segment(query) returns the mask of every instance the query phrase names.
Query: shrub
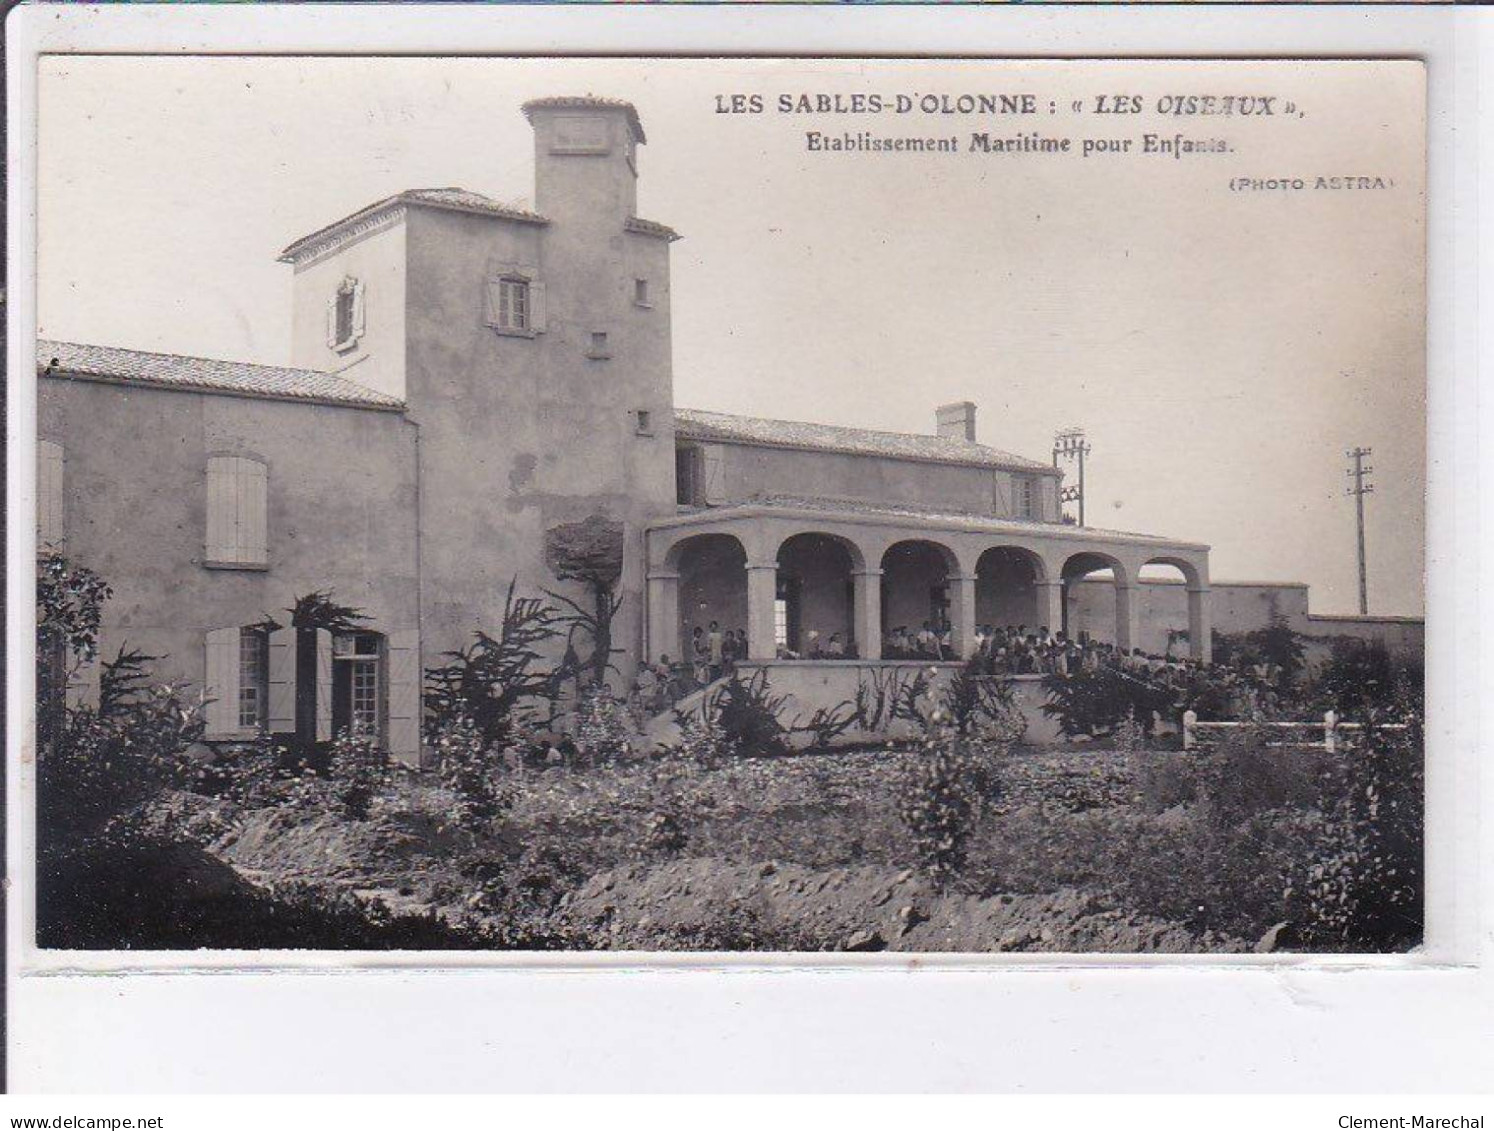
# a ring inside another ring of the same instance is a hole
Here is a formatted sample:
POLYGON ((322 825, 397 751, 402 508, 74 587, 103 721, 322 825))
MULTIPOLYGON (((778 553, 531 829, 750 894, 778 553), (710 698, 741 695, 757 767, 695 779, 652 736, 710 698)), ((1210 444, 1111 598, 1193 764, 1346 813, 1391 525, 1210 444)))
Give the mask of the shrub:
POLYGON ((691 713, 680 721, 681 738, 675 749, 677 755, 703 768, 713 768, 737 753, 737 745, 714 714, 691 713))
POLYGON ((329 776, 333 797, 349 819, 360 821, 368 819, 373 802, 387 782, 389 769, 387 756, 378 747, 374 738, 361 728, 340 732, 333 742, 329 766, 329 776))
POLYGON ((1056 674, 1046 677, 1043 685, 1048 697, 1042 708, 1045 714, 1057 720, 1064 735, 1093 735, 1111 731, 1124 719, 1131 717, 1149 734, 1155 713, 1163 715, 1170 713, 1174 706, 1174 692, 1112 668, 1102 667, 1092 672, 1082 672, 1064 676, 1056 674))
POLYGON ((1422 733, 1415 719, 1409 731, 1396 733, 1370 727, 1339 768, 1324 776, 1325 848, 1315 860, 1299 863, 1285 892, 1307 943, 1377 951, 1400 950, 1420 943, 1424 924, 1424 778, 1422 733))
POLYGON ((768 686, 767 671, 763 669, 746 681, 734 674, 722 688, 707 709, 737 752, 745 755, 780 754, 786 752, 786 731, 779 717, 786 701, 785 697, 773 695, 768 686))
POLYGON ((594 766, 606 764, 630 753, 637 736, 624 705, 617 700, 605 684, 595 684, 584 691, 577 710, 574 740, 578 752, 594 766))
POLYGON ((474 834, 480 834, 490 830, 493 822, 509 813, 517 797, 517 787, 500 753, 485 741, 473 721, 467 718, 456 718, 445 722, 432 733, 431 740, 440 781, 456 795, 450 817, 457 827, 474 834))
POLYGON ((964 868, 970 836, 991 791, 981 767, 970 751, 971 739, 952 733, 937 711, 931 718, 922 746, 922 756, 914 760, 901 782, 897 803, 899 816, 910 835, 914 854, 921 868, 939 889, 948 885, 964 868))

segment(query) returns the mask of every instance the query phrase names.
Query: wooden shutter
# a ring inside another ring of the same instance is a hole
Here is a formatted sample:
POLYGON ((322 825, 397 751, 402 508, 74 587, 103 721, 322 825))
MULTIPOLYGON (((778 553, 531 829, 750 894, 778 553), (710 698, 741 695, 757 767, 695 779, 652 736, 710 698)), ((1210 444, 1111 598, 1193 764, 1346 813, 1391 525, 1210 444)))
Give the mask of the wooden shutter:
POLYGON ((234 560, 250 564, 267 564, 267 467, 256 460, 237 458, 235 480, 237 487, 236 512, 236 539, 238 555, 234 560))
POLYGON ((235 486, 229 461, 222 457, 209 458, 207 472, 207 512, 205 546, 205 556, 210 562, 232 562, 235 537, 235 525, 233 517, 235 486))
POLYGON ((268 726, 271 733, 280 734, 295 733, 295 721, 296 631, 292 628, 274 630, 269 636, 268 656, 269 691, 268 696, 268 726))
POLYGON ((316 634, 316 741, 328 741, 332 736, 332 671, 333 667, 332 634, 324 629, 317 629, 316 634))
POLYGON ((1011 479, 1010 475, 1002 472, 994 472, 993 477, 993 513, 999 517, 1009 517, 1014 514, 1012 493, 1010 489, 1011 479))
POLYGON ((64 454, 61 445, 51 441, 41 440, 38 447, 37 512, 37 549, 46 549, 58 546, 64 538, 63 509, 64 454))
POLYGON ((544 333, 547 328, 546 297, 546 287, 543 282, 531 281, 528 288, 529 292, 529 314, 531 330, 537 333, 544 333))
POLYGON ((723 458, 720 446, 711 445, 702 448, 701 465, 703 485, 702 498, 707 505, 715 505, 725 501, 723 458))
POLYGON ((413 767, 419 767, 421 746, 420 739, 422 711, 419 635, 414 629, 390 633, 386 654, 388 677, 388 751, 396 759, 413 767))
POLYGON ((335 348, 339 343, 337 337, 337 296, 334 292, 334 296, 327 301, 326 310, 326 341, 328 348, 335 348))
POLYGON ((359 339, 363 336, 365 329, 365 305, 364 301, 365 287, 362 281, 354 283, 352 303, 351 334, 354 339, 359 339))
POLYGON ((206 635, 206 657, 204 690, 209 699, 206 708, 207 735, 225 737, 238 735, 239 729, 239 690, 240 628, 228 628, 209 631, 206 635))

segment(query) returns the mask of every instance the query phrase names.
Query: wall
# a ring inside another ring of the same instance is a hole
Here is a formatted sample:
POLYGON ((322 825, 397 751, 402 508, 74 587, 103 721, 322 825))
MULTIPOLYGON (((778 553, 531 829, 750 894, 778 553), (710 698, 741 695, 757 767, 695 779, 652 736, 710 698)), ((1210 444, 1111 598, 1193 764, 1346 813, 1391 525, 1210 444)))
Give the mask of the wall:
MULTIPOLYGON (((901 505, 999 517, 1012 517, 1010 473, 999 469, 827 452, 765 447, 731 443, 711 443, 722 458, 720 494, 712 503, 730 503, 775 495, 860 500, 886 505, 901 505)), ((1056 512, 1052 503, 1051 477, 1039 476, 1045 487, 1039 493, 1040 515, 1052 517, 1056 512)))
POLYGON ((393 217, 383 226, 340 247, 336 252, 296 267, 292 288, 292 366, 319 371, 339 372, 348 379, 400 399, 405 396, 406 227, 403 221, 393 217), (351 276, 363 284, 364 334, 353 349, 341 353, 329 347, 327 337, 327 305, 345 278, 351 276))
POLYGON ((416 210, 409 216, 409 413, 420 427, 423 492, 427 501, 423 561, 427 653, 464 646, 479 627, 490 631, 501 621, 505 591, 514 576, 527 596, 551 587, 585 601, 583 587, 554 580, 544 561, 545 530, 599 513, 624 522, 627 548, 615 642, 633 658, 639 650, 643 609, 642 529, 648 521, 674 511, 666 244, 621 230, 581 252, 567 247, 558 225, 543 228, 453 212, 416 210), (493 262, 532 263, 546 288, 547 329, 531 337, 501 335, 483 323, 484 287, 493 262), (606 325, 612 357, 597 361, 586 356, 592 329, 606 325), (632 302, 632 279, 642 273, 653 281, 654 305, 644 310, 632 302), (650 409, 654 433, 637 435, 631 410, 650 409))
POLYGON ((155 668, 163 678, 182 677, 203 686, 206 631, 261 622, 267 614, 285 623, 295 597, 330 588, 339 601, 366 609, 379 632, 417 628, 415 434, 397 413, 44 378, 38 382, 39 436, 65 444, 65 553, 98 572, 113 588, 100 639, 110 656, 124 644, 164 658, 155 668), (268 463, 268 570, 210 569, 202 564, 206 526, 206 465, 209 454, 251 455, 268 463))
MULTIPOLYGON (((772 694, 790 696, 781 717, 786 723, 794 721, 804 722, 819 708, 829 709, 854 701, 858 685, 864 682, 870 687, 873 670, 886 680, 893 672, 904 681, 920 671, 933 671, 932 687, 937 691, 962 665, 945 663, 933 664, 916 662, 882 663, 873 669, 852 661, 775 661, 767 665, 769 686, 772 694)), ((1041 707, 1046 698, 1041 676, 1019 676, 1010 680, 1016 701, 1028 723, 1023 741, 1033 745, 1054 745, 1062 740, 1057 724, 1042 712, 1041 707)), ((900 722, 892 727, 893 736, 910 737, 916 733, 912 724, 900 722)), ((763 666, 758 664, 739 665, 744 678, 751 678, 763 666)), ((854 733, 847 735, 844 741, 871 741, 882 736, 854 733)))

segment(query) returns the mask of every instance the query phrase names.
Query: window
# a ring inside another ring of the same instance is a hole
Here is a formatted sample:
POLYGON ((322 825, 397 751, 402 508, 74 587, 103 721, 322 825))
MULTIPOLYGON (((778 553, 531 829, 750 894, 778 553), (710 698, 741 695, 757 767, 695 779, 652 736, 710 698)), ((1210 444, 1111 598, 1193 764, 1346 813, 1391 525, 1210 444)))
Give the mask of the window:
POLYGON ((332 731, 334 735, 350 730, 363 732, 377 739, 382 739, 384 650, 382 636, 376 633, 361 632, 336 635, 333 640, 332 731))
POLYGON ((1035 502, 1035 485, 1032 477, 1020 476, 1013 479, 1013 494, 1014 512, 1017 517, 1032 519, 1036 517, 1035 502))
POLYGON ((701 506, 704 502, 703 465, 703 452, 699 447, 692 445, 684 445, 676 448, 676 472, 677 504, 683 506, 701 506))
POLYGON ((635 410, 635 430, 638 435, 648 436, 652 435, 651 418, 651 414, 649 410, 635 410))
POLYGON ((528 265, 503 264, 488 266, 491 274, 487 277, 484 320, 486 325, 507 336, 532 337, 545 331, 545 286, 533 277, 536 268, 528 265))
POLYGON ((329 348, 339 352, 347 352, 355 348, 363 335, 365 326, 364 307, 364 288, 361 282, 350 276, 344 278, 329 301, 327 335, 329 348))
POLYGON ((601 331, 593 331, 590 335, 590 343, 587 354, 590 359, 605 359, 611 356, 608 343, 608 333, 601 331))
POLYGON ((63 541, 63 486, 64 458, 62 446, 52 441, 40 440, 38 448, 37 512, 37 546, 39 551, 56 548, 63 541))
POLYGON ((786 648, 788 644, 788 600, 780 597, 774 600, 774 637, 776 646, 786 648))
POLYGON ((207 520, 205 565, 219 568, 264 568, 268 567, 267 544, 267 469, 264 463, 251 457, 231 456, 214 456, 209 459, 207 473, 207 520))
POLYGON ((242 730, 263 730, 268 721, 269 649, 268 632, 262 627, 247 627, 240 630, 239 655, 238 727, 242 730))
POLYGON ((647 307, 651 306, 649 294, 649 281, 645 278, 634 278, 634 304, 640 307, 647 307))
POLYGON ((497 286, 497 298, 496 325, 501 329, 523 331, 530 329, 530 288, 528 280, 513 278, 499 279, 497 286))

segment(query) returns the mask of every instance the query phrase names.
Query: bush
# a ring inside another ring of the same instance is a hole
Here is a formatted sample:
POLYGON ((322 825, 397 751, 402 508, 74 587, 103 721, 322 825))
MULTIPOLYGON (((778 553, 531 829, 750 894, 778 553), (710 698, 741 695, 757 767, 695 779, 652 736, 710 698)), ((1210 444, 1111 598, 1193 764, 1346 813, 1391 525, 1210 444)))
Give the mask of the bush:
POLYGON ((329 778, 333 797, 347 818, 358 821, 367 820, 370 815, 373 801, 387 784, 389 772, 388 757, 378 747, 375 740, 360 728, 340 733, 333 742, 329 766, 329 778))
POLYGON ((1337 770, 1324 776, 1325 849, 1314 860, 1299 862, 1285 893, 1307 944, 1377 951, 1402 950, 1421 942, 1424 924, 1424 778, 1422 733, 1414 719, 1408 732, 1391 732, 1371 727, 1337 770))
POLYGON ((681 737, 676 749, 676 755, 706 769, 714 768, 737 753, 737 747, 716 716, 692 713, 680 722, 681 737))
POLYGON ((605 684, 595 684, 584 692, 577 710, 574 740, 578 752, 594 766, 607 764, 630 753, 637 738, 634 727, 623 704, 618 701, 605 684))
POLYGON ((1121 721, 1129 717, 1138 723, 1145 733, 1150 733, 1155 713, 1165 717, 1173 711, 1175 695, 1172 691, 1108 667, 1102 667, 1094 671, 1046 677, 1043 685, 1048 697, 1042 708, 1045 714, 1057 720, 1063 734, 1071 736, 1100 734, 1112 731, 1121 721))
POLYGON ((746 681, 734 674, 706 709, 715 725, 719 726, 736 752, 746 755, 772 755, 786 753, 786 731, 779 717, 787 699, 771 694, 765 668, 746 681))
POLYGON ((446 721, 433 731, 431 741, 440 780, 456 796, 450 817, 456 826, 470 833, 481 834, 490 830, 493 823, 511 810, 517 797, 517 786, 501 754, 486 742, 471 719, 459 717, 446 721))
POLYGON ((898 813, 911 838, 914 855, 920 867, 938 888, 943 888, 958 876, 965 866, 970 835, 986 804, 994 800, 995 786, 974 752, 975 740, 953 733, 944 723, 942 714, 933 714, 922 745, 922 756, 915 760, 902 779, 897 803, 898 813))

